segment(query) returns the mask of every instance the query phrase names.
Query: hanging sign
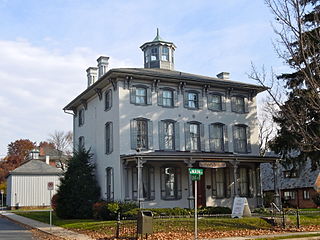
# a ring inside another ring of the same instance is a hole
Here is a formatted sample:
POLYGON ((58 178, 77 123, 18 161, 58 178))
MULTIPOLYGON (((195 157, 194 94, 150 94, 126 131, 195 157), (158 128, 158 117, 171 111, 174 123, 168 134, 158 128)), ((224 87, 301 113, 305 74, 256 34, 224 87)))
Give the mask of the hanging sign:
POLYGON ((207 168, 224 168, 226 167, 226 163, 224 162, 200 162, 199 165, 200 167, 207 168))

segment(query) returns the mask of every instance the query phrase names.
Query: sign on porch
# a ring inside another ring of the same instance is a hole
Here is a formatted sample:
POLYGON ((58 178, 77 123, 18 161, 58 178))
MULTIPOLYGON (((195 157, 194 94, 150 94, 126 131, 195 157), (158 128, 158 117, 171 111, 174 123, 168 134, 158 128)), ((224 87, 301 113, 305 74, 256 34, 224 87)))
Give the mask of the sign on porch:
POLYGON ((200 167, 207 168, 224 168, 226 167, 226 163, 224 162, 200 162, 199 165, 200 167))
POLYGON ((189 168, 189 174, 192 175, 203 175, 203 169, 199 169, 189 168))

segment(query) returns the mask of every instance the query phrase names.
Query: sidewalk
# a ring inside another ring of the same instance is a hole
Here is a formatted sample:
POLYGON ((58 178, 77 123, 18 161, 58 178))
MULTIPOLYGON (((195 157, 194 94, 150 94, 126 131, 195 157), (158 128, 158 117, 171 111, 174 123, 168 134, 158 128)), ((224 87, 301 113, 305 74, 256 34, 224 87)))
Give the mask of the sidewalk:
POLYGON ((48 224, 37 221, 17 215, 13 213, 5 212, 1 212, 0 210, 0 215, 8 219, 21 224, 38 230, 64 239, 77 240, 94 240, 88 236, 84 234, 77 233, 60 227, 54 226, 53 225, 50 229, 50 225, 48 224))

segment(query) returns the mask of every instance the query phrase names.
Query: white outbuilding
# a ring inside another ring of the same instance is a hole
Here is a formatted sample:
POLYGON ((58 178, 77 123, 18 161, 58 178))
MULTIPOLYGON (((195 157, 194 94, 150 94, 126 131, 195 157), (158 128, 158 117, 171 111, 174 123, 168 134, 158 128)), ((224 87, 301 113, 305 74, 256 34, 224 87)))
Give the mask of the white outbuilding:
POLYGON ((50 193, 52 197, 56 192, 60 183, 60 178, 62 174, 62 170, 55 167, 49 165, 42 161, 38 160, 30 160, 9 173, 7 177, 7 205, 9 208, 28 207, 41 207, 50 206, 50 193))

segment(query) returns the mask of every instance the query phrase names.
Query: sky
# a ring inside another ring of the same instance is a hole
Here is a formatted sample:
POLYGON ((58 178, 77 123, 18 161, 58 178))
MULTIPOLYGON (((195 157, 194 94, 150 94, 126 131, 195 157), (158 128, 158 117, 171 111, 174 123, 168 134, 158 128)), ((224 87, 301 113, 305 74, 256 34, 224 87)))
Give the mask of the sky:
POLYGON ((159 28, 161 37, 165 40, 174 42, 177 47, 175 54, 175 69, 180 71, 210 76, 215 76, 222 71, 229 72, 232 80, 256 84, 247 75, 250 71, 252 62, 258 67, 265 66, 267 70, 272 67, 277 72, 283 70, 283 63, 277 57, 272 44, 275 38, 271 25, 273 17, 263 0, 164 0, 160 1, 148 0, 27 0, 0 0, 0 158, 6 156, 8 143, 21 139, 29 139, 35 142, 46 141, 55 130, 64 131, 72 130, 72 116, 63 112, 62 108, 86 88, 86 69, 97 64, 96 59, 101 55, 110 57, 110 68, 119 67, 143 67, 143 56, 140 47, 145 42, 152 41, 156 34, 156 29, 159 28))

